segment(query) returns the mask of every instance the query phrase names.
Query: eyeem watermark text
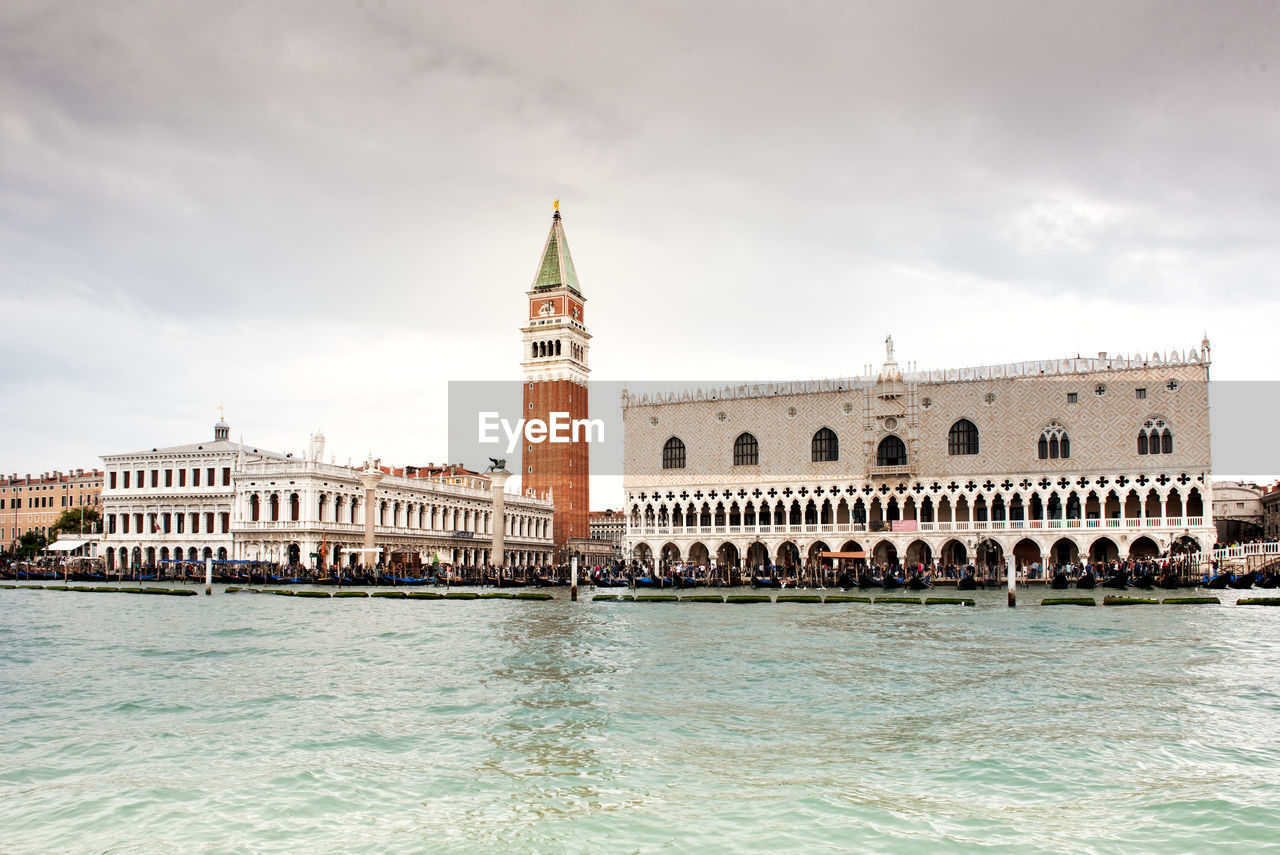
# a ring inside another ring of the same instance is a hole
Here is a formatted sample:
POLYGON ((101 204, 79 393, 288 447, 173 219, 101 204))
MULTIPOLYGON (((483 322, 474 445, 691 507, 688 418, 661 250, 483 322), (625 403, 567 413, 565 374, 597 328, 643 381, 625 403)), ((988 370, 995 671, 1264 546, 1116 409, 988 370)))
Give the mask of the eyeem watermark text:
POLYGON ((510 420, 501 418, 497 411, 483 411, 478 413, 478 441, 482 444, 500 443, 504 434, 507 440, 506 453, 513 454, 522 437, 529 443, 605 442, 605 428, 603 419, 573 419, 568 412, 551 412, 548 420, 519 418, 513 425, 510 420))

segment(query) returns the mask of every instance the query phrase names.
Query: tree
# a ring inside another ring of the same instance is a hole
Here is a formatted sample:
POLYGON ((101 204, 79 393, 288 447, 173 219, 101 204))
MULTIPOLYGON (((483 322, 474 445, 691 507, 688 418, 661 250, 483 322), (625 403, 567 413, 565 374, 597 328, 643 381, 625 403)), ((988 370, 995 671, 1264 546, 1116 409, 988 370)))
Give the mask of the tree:
POLYGON ((44 549, 48 542, 44 534, 36 530, 32 530, 23 534, 19 541, 19 554, 30 557, 44 549))
POLYGON ((48 529, 49 538, 56 541, 60 533, 65 532, 70 535, 82 532, 95 533, 99 531, 101 519, 98 510, 88 507, 67 509, 60 516, 48 529))

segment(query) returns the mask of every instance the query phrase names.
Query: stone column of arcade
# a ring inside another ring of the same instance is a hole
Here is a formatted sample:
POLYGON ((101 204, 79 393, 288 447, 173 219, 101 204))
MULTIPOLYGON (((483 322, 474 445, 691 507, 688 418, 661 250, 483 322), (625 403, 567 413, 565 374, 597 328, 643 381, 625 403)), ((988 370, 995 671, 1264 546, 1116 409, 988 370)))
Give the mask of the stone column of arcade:
POLYGON ((505 529, 505 484, 512 474, 504 469, 496 469, 487 472, 491 480, 492 502, 492 517, 491 534, 492 540, 489 561, 495 568, 500 578, 505 565, 504 539, 505 529))
POLYGON ((362 562, 369 561, 376 564, 375 556, 374 537, 376 512, 375 505, 375 492, 378 485, 386 476, 374 466, 371 456, 365 470, 358 475, 362 485, 365 489, 364 512, 364 540, 362 554, 362 562))

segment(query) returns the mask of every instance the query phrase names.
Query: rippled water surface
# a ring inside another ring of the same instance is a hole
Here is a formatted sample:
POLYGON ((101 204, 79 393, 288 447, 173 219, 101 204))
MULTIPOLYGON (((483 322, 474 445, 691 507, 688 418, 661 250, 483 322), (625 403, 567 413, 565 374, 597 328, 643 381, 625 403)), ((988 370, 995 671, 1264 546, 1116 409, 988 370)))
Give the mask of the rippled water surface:
POLYGON ((1262 851, 1280 842, 1280 609, 1223 606, 1038 608, 1039 592, 1022 594, 1018 610, 1003 608, 1003 594, 979 594, 979 606, 625 604, 503 601, 307 600, 242 593, 183 598, 0 589, 0 852, 489 852, 808 851, 1157 852, 1262 851))

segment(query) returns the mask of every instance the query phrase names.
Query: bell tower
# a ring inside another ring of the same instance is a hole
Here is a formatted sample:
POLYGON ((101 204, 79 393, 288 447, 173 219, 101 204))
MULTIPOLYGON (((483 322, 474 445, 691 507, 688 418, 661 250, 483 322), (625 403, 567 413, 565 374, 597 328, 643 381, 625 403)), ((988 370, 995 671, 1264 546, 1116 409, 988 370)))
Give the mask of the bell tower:
MULTIPOLYGON (((524 381, 522 417, 552 423, 552 419, 584 420, 588 418, 589 337, 584 316, 585 303, 567 243, 557 199, 552 222, 533 284, 528 291, 528 321, 522 329, 524 354, 522 364, 524 381)), ((554 502, 553 539, 558 552, 569 538, 589 538, 589 462, 587 441, 583 436, 569 442, 526 443, 522 455, 522 487, 543 496, 549 492, 554 502)))

